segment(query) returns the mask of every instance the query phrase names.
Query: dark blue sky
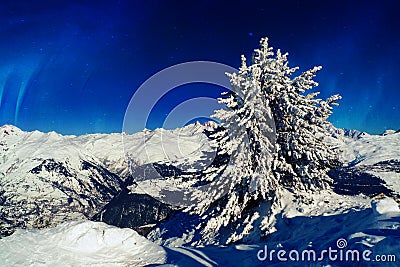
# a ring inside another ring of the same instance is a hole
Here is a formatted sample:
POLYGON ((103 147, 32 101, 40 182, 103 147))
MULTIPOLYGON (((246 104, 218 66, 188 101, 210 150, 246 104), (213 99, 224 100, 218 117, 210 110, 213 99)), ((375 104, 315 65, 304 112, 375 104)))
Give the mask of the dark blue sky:
MULTIPOLYGON (((400 71, 400 25, 398 1, 171 1, 167 0, 151 1, 0 1, 0 124, 11 123, 25 130, 55 131, 66 134, 77 134, 101 132, 120 132, 126 108, 135 90, 150 76, 167 67, 179 63, 196 60, 214 61, 237 67, 240 63, 240 54, 244 53, 249 58, 261 37, 268 36, 272 46, 289 52, 289 64, 305 70, 315 65, 322 65, 323 69, 317 77, 323 98, 335 93, 342 93, 343 99, 330 120, 337 126, 379 133, 388 128, 400 129, 400 94, 398 78, 400 71)), ((150 117, 150 127, 160 127, 169 109, 183 101, 198 96, 216 97, 223 89, 197 84, 167 94, 156 106, 150 117)))

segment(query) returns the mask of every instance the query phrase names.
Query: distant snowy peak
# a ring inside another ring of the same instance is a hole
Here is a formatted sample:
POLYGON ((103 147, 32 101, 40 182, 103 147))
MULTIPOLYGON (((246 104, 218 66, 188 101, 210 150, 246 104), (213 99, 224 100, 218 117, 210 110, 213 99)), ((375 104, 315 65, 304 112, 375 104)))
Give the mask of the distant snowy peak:
POLYGON ((344 129, 344 134, 343 134, 344 136, 352 139, 357 140, 364 137, 369 136, 369 134, 368 133, 356 130, 348 130, 344 129))
POLYGON ((207 121, 203 123, 198 122, 197 120, 196 122, 179 128, 167 130, 162 128, 158 128, 154 130, 145 129, 141 132, 138 133, 143 133, 148 134, 153 132, 157 132, 164 131, 173 133, 184 132, 190 132, 194 133, 196 132, 213 131, 219 128, 219 124, 213 121, 207 121))
POLYGON ((154 130, 144 129, 143 131, 131 134, 126 134, 125 132, 119 133, 101 134, 103 133, 88 134, 76 136, 74 135, 63 135, 58 133, 54 131, 46 132, 42 132, 37 130, 31 131, 25 131, 13 125, 7 124, 0 126, 0 137, 3 137, 13 135, 20 135, 39 136, 62 137, 66 139, 70 139, 87 140, 108 137, 106 136, 111 136, 115 139, 116 138, 120 138, 121 136, 132 135, 149 134, 155 132, 165 131, 170 132, 180 132, 184 131, 189 132, 193 132, 212 131, 217 129, 219 125, 213 121, 209 121, 202 123, 196 121, 195 123, 187 125, 183 127, 170 130, 166 130, 162 128, 158 128, 154 130))
POLYGON ((16 135, 22 132, 20 129, 12 125, 4 125, 0 127, 0 137, 2 137, 2 138, 6 136, 12 135, 16 135))
POLYGON ((328 130, 331 134, 333 138, 338 139, 344 141, 351 139, 349 140, 357 140, 364 137, 369 136, 369 134, 368 133, 356 130, 350 130, 342 128, 337 128, 332 125, 328 128, 328 130))
MULTIPOLYGON (((165 150, 162 145, 170 146, 172 142, 179 146, 179 149, 192 151, 194 149, 200 149, 199 144, 204 144, 206 140, 205 132, 214 130, 219 126, 214 122, 210 121, 203 124, 197 123, 188 125, 184 127, 171 130, 167 130, 160 128, 152 131, 147 129, 133 134, 118 133, 106 134, 90 134, 78 136, 70 135, 62 135, 53 131, 46 133, 38 131, 27 132, 11 125, 4 125, 0 127, 0 143, 6 144, 8 148, 15 147, 12 152, 16 153, 16 148, 20 147, 26 155, 19 153, 21 158, 25 157, 29 158, 35 154, 45 154, 49 157, 59 158, 62 155, 74 154, 78 152, 85 158, 90 157, 94 160, 100 162, 110 168, 118 174, 127 171, 122 168, 121 164, 125 159, 124 151, 131 150, 145 157, 146 152, 150 154, 158 154, 173 153, 173 151, 166 151, 159 153, 160 148, 165 150), (156 151, 151 152, 151 148, 157 148, 156 151), (190 146, 185 148, 185 144, 190 146), (29 151, 25 150, 30 147, 29 151)), ((162 160, 169 160, 169 156, 159 158, 159 156, 154 159, 142 158, 146 162, 156 162, 162 160)))
POLYGON ((386 130, 380 135, 385 136, 393 134, 399 133, 400 129, 399 131, 388 129, 390 130, 386 130))
MULTIPOLYGON (((373 135, 368 134, 368 133, 357 130, 350 130, 337 128, 333 133, 337 135, 339 135, 356 140, 366 137, 371 136, 373 135)), ((386 136, 398 133, 400 133, 400 129, 396 131, 397 130, 387 129, 389 130, 385 130, 380 136, 386 136)))

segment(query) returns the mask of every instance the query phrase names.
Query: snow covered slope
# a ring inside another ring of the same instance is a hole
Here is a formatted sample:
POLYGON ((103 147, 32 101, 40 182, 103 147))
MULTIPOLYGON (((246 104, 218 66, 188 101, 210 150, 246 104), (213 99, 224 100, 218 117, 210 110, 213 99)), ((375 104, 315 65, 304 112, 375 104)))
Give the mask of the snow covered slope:
POLYGON ((4 238, 0 240, 0 262, 2 266, 161 266, 178 266, 183 267, 194 266, 377 266, 376 259, 386 259, 382 266, 397 266, 400 256, 400 236, 398 232, 400 225, 400 214, 398 206, 394 201, 388 198, 374 199, 371 207, 365 209, 354 207, 346 212, 328 215, 310 216, 306 215, 289 218, 279 218, 276 232, 272 234, 266 242, 253 244, 239 244, 227 246, 187 247, 162 247, 154 244, 139 235, 131 229, 121 229, 96 222, 67 222, 56 227, 38 230, 19 230, 11 236, 4 238), (286 261, 280 261, 275 252, 271 258, 265 256, 265 251, 269 252, 281 250, 286 251, 286 261), (301 261, 302 251, 315 251, 317 260, 301 261), (340 261, 340 250, 345 256, 348 251, 359 254, 358 260, 348 257, 340 261), (293 249, 300 254, 300 261, 291 261, 288 255, 293 249), (321 254, 323 250, 330 248, 335 249, 336 260, 330 259, 327 253, 321 254), (371 252, 365 260, 362 253, 367 250, 371 252))
POLYGON ((12 235, 0 240, 0 263, 2 267, 15 266, 128 266, 144 266, 150 264, 164 263, 166 259, 165 251, 160 247, 152 243, 132 230, 113 227, 100 222, 80 221, 63 223, 54 228, 48 228, 40 230, 19 230, 12 235))
POLYGON ((357 139, 351 141, 341 147, 342 152, 341 156, 344 161, 349 164, 356 164, 360 166, 372 165, 380 162, 392 160, 400 161, 400 133, 391 133, 393 134, 377 135, 365 135, 357 139))
POLYGON ((382 180, 387 188, 393 191, 393 194, 399 196, 400 194, 400 133, 393 131, 387 131, 381 135, 365 135, 355 140, 348 140, 339 148, 342 150, 341 157, 344 162, 351 168, 357 171, 370 175, 370 177, 376 177, 382 180))

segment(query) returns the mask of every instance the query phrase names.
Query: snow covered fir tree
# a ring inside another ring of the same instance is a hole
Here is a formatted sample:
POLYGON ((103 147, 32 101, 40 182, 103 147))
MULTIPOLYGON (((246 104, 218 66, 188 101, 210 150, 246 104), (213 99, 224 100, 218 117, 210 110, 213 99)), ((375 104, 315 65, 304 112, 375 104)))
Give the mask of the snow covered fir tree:
POLYGON ((154 239, 160 238, 164 240, 175 235, 169 232, 177 232, 175 220, 184 220, 185 214, 190 218, 192 227, 181 229, 183 236, 191 236, 184 241, 193 245, 204 244, 227 244, 239 241, 256 241, 273 231, 274 216, 281 210, 282 189, 286 188, 294 192, 309 192, 329 188, 331 181, 327 173, 332 168, 338 165, 339 161, 332 144, 325 141, 331 135, 328 130, 332 126, 327 120, 341 96, 335 95, 325 100, 316 98, 318 93, 308 92, 319 84, 313 80, 320 67, 316 67, 292 78, 298 68, 289 68, 287 55, 278 50, 274 53, 273 48, 268 45, 268 38, 263 38, 260 42, 260 48, 254 51, 252 64, 248 66, 245 59, 242 55, 242 65, 237 73, 228 74, 233 89, 218 100, 227 107, 215 112, 214 117, 220 121, 224 130, 216 132, 213 137, 220 154, 230 154, 229 164, 211 172, 202 179, 214 180, 214 185, 209 187, 207 197, 199 198, 199 202, 189 207, 181 214, 162 225, 150 235, 154 239))

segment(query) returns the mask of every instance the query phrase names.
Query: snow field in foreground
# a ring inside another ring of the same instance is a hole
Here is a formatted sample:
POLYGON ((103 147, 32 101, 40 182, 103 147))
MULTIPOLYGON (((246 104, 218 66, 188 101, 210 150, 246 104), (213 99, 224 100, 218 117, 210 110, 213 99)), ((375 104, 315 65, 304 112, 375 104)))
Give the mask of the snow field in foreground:
MULTIPOLYGON (((372 251, 372 257, 376 255, 395 255, 397 260, 400 260, 400 254, 396 255, 400 249, 398 229, 400 228, 400 210, 398 205, 393 199, 385 197, 371 201, 372 208, 364 207, 358 210, 313 216, 304 214, 281 220, 277 223, 277 231, 273 233, 266 243, 262 243, 250 245, 212 246, 194 248, 188 247, 164 247, 156 245, 138 234, 134 230, 117 228, 100 222, 82 221, 65 222, 56 227, 37 230, 18 230, 12 235, 0 240, 0 266, 7 266, 149 266, 249 266, 288 266, 288 262, 284 263, 278 261, 270 262, 257 260, 257 253, 267 245, 269 249, 296 249, 300 251, 312 248, 316 251, 321 251, 330 247, 336 248, 336 241, 340 239, 347 241, 345 249, 364 251, 368 249, 372 251)), ((319 262, 314 266, 350 266, 337 263, 326 260, 319 262)), ((377 266, 372 262, 363 262, 363 266, 377 266)), ((383 266, 396 266, 396 262, 392 262, 383 266)))
POLYGON ((54 228, 50 228, 39 230, 18 230, 12 235, 0 240, 0 260, 1 266, 103 266, 143 266, 151 263, 156 264, 165 262, 165 253, 162 248, 152 243, 131 229, 122 229, 99 222, 82 221, 63 223, 54 228))

